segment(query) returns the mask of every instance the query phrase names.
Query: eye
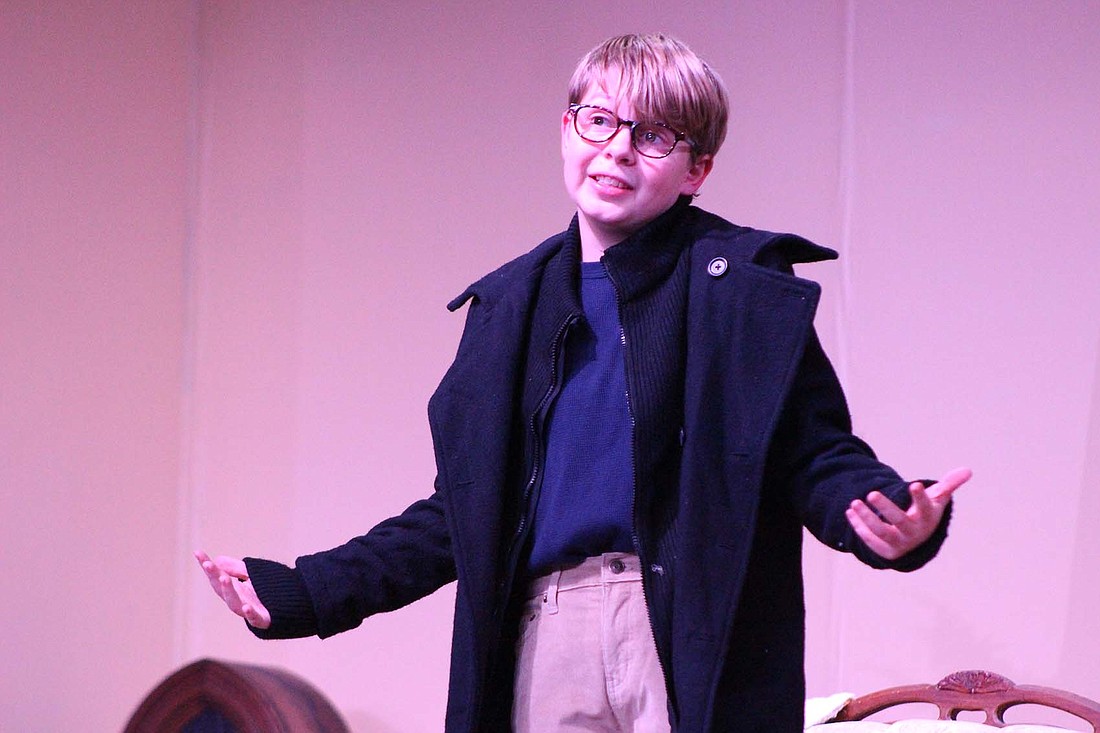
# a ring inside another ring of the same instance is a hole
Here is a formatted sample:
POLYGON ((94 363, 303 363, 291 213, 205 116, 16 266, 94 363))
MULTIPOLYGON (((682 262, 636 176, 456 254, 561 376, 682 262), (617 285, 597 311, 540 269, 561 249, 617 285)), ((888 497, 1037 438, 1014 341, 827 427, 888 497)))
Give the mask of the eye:
POLYGON ((595 126, 605 126, 611 124, 609 117, 603 113, 596 111, 598 112, 591 112, 587 119, 588 124, 595 126))
POLYGON ((647 144, 652 144, 660 147, 673 145, 676 140, 676 135, 670 128, 660 125, 651 124, 643 126, 639 126, 638 134, 639 140, 647 144))

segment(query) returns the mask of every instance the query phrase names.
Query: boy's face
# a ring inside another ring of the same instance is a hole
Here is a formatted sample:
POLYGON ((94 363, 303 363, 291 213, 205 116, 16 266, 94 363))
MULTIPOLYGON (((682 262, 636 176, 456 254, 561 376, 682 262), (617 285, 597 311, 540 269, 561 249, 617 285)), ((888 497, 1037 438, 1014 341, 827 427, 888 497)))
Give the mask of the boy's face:
MULTIPOLYGON (((685 142, 677 143, 672 153, 665 158, 651 158, 640 155, 632 146, 629 125, 623 124, 611 140, 601 143, 589 142, 576 133, 571 113, 565 112, 561 121, 562 151, 566 189, 577 206, 582 244, 585 254, 598 253, 630 236, 671 207, 680 195, 696 193, 709 173, 714 162, 710 154, 692 158, 690 146, 685 142)), ((628 101, 618 101, 618 79, 606 79, 585 91, 578 103, 599 106, 611 111, 622 119, 637 120, 636 111, 628 101)))

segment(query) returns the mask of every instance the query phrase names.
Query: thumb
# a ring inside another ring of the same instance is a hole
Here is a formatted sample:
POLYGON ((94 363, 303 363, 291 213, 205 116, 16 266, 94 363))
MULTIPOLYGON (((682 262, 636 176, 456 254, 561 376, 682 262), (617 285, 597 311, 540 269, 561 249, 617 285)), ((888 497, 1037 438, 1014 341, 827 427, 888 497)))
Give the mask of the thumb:
POLYGON ((929 488, 929 496, 934 499, 944 502, 950 498, 956 490, 972 478, 972 472, 969 468, 961 467, 952 470, 947 473, 935 484, 929 488))

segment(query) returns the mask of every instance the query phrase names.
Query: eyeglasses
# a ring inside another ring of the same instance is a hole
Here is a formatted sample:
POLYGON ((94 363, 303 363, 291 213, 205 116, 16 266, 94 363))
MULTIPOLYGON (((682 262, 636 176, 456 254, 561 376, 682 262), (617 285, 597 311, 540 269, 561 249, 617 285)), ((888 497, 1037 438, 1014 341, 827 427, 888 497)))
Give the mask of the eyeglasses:
POLYGON ((683 141, 694 149, 695 143, 687 139, 685 134, 659 122, 640 122, 620 118, 614 113, 604 108, 592 105, 571 104, 568 110, 573 116, 574 128, 580 137, 590 142, 599 143, 607 142, 614 137, 623 125, 629 125, 632 146, 641 155, 651 158, 664 158, 671 154, 678 142, 683 141))

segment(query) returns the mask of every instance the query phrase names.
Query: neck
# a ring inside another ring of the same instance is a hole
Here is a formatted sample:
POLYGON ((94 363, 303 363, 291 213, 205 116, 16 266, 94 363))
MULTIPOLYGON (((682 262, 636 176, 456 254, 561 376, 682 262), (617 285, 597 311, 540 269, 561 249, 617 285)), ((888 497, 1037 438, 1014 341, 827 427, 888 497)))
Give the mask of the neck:
POLYGON ((600 261, 606 251, 612 247, 628 238, 629 234, 612 233, 594 228, 582 214, 578 219, 578 226, 581 249, 581 258, 583 262, 595 262, 600 261))
POLYGON ((676 202, 658 217, 631 231, 601 227, 590 222, 580 211, 576 216, 582 261, 587 262, 600 261, 608 250, 642 232, 663 226, 662 221, 668 221, 668 217, 678 217, 680 212, 688 207, 692 200, 690 196, 681 195, 676 202))

